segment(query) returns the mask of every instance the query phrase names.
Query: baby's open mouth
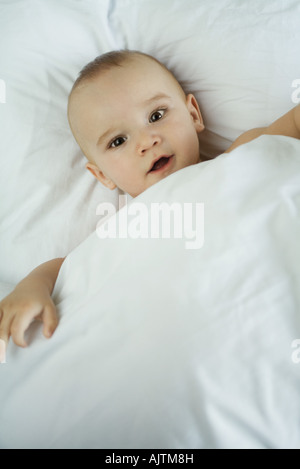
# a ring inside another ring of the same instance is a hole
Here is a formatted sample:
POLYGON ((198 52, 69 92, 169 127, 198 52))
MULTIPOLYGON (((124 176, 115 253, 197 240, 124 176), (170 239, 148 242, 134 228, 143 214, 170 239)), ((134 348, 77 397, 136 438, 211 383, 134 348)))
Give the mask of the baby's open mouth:
POLYGON ((148 173, 158 171, 166 167, 172 158, 174 156, 172 155, 168 156, 164 156, 160 157, 157 161, 155 161, 148 173))

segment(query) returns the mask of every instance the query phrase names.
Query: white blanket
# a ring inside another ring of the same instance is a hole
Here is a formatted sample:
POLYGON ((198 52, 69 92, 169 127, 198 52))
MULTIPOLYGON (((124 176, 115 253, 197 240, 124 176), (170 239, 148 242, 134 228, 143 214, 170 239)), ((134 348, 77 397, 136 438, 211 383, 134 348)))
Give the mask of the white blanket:
POLYGON ((264 136, 214 160, 181 170, 147 190, 102 226, 111 237, 102 240, 96 232, 71 253, 63 264, 56 286, 55 295, 61 317, 60 324, 52 339, 43 339, 39 326, 33 327, 29 335, 30 346, 24 350, 9 344, 6 364, 0 366, 0 448, 300 448, 300 291, 299 287, 300 269, 300 142, 292 138, 264 136), (179 238, 137 238, 142 222, 132 216, 128 236, 112 238, 114 222, 137 203, 150 209, 155 202, 177 203, 182 207, 199 207, 198 235, 200 241, 204 220, 204 244, 197 249, 187 249, 188 235, 179 238), (202 202, 204 206, 204 219, 200 218, 202 202))

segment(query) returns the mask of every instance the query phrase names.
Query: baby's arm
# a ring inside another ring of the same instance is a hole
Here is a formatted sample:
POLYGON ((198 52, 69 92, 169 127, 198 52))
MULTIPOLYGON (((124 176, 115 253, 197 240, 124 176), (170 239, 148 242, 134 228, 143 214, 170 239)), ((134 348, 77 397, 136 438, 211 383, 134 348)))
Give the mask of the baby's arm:
POLYGON ((263 134, 270 135, 281 135, 288 136, 300 139, 300 103, 290 111, 275 121, 267 127, 256 128, 248 131, 239 136, 236 140, 229 148, 225 153, 227 153, 231 151, 235 148, 256 138, 263 134))
POLYGON ((55 306, 51 298, 52 292, 61 266, 64 260, 63 258, 57 258, 43 264, 35 269, 17 285, 13 291, 0 302, 0 341, 7 343, 11 335, 16 344, 22 347, 26 347, 24 335, 32 321, 37 318, 41 319, 43 323, 43 335, 48 338, 51 337, 57 326, 58 320, 55 306))

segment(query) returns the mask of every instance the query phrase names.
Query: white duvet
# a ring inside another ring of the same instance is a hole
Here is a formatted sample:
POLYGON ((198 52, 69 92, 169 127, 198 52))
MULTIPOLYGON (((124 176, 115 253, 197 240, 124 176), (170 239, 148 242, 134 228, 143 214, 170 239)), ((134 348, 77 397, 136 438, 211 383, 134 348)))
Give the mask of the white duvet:
POLYGON ((112 224, 135 204, 150 208, 152 203, 204 204, 204 224, 198 223, 198 230, 204 229, 204 244, 197 249, 187 249, 187 237, 139 238, 136 231, 136 240, 129 237, 100 239, 97 231, 69 255, 63 265, 55 289, 55 295, 61 320, 55 335, 49 340, 43 339, 38 325, 30 331, 30 346, 24 350, 9 344, 6 364, 0 367, 0 448, 300 448, 300 248, 300 141, 285 137, 264 136, 210 161, 179 171, 149 189, 122 209, 106 223, 112 224))

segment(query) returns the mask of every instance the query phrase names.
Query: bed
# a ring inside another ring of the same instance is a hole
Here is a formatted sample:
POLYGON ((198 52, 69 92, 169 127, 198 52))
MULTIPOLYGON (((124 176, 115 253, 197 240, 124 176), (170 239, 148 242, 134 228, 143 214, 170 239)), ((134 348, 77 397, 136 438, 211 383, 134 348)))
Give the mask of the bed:
POLYGON ((104 449, 155 448, 175 449, 280 448, 300 448, 300 141, 284 136, 263 136, 227 154, 223 153, 244 130, 267 125, 300 102, 300 71, 297 59, 300 36, 300 3, 294 0, 202 0, 90 0, 0 1, 0 158, 0 299, 9 293, 20 279, 45 260, 67 255, 53 293, 61 323, 50 341, 43 338, 39 323, 33 323, 28 333, 29 348, 21 349, 9 343, 6 364, 0 365, 0 448, 100 448, 104 449), (80 68, 99 54, 121 48, 136 49, 154 55, 174 72, 186 91, 196 94, 206 125, 199 144, 208 161, 173 174, 132 200, 118 190, 110 191, 95 181, 85 169, 85 161, 69 130, 66 113, 68 94, 80 68), (159 220, 177 215, 169 207, 190 208, 191 229, 176 236, 172 230, 165 236, 151 236, 148 224, 140 228, 153 207, 164 203, 159 220), (101 224, 101 215, 109 205, 117 212, 101 224), (128 225, 122 236, 115 235, 126 218, 128 225), (119 211, 120 200, 128 202, 119 211))

